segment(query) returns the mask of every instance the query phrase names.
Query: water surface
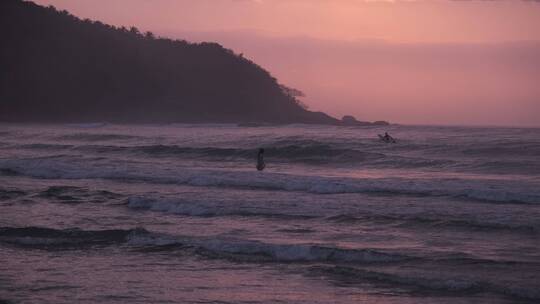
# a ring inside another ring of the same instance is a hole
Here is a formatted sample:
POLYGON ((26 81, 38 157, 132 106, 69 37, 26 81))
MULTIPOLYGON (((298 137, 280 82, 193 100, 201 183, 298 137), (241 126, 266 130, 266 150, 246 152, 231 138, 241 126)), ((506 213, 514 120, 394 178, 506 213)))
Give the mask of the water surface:
POLYGON ((98 124, 64 125, 21 125, 5 124, 0 128, 0 300, 16 303, 414 303, 539 303, 540 291, 540 129, 403 126, 376 128, 313 126, 238 127, 234 125, 151 125, 145 126, 98 124), (265 148, 266 169, 262 172, 254 170, 258 147, 265 148), (398 139, 397 144, 384 144, 376 136, 387 131, 398 139))

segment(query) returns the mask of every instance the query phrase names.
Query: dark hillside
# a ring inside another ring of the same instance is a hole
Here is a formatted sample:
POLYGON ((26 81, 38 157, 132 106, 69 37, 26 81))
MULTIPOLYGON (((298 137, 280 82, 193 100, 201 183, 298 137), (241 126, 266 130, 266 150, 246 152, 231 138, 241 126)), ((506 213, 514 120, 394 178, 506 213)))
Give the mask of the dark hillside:
POLYGON ((0 121, 72 122, 77 121, 146 122, 273 122, 336 123, 336 120, 324 114, 305 111, 290 89, 284 89, 268 72, 249 60, 215 43, 192 44, 185 41, 157 38, 151 33, 141 33, 135 28, 116 28, 97 21, 81 20, 65 11, 58 11, 52 7, 42 7, 30 2, 15 0, 1 0, 0 5, 0 34, 2 38, 0 49, 0 121))

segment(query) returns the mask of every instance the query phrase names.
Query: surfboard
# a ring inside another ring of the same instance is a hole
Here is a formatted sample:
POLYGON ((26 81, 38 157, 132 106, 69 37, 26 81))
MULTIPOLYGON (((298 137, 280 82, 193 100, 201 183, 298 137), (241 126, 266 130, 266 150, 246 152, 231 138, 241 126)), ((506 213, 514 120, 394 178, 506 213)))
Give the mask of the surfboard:
POLYGON ((396 143, 396 140, 395 139, 391 137, 388 139, 386 139, 383 135, 379 134, 378 135, 379 139, 384 142, 387 143, 396 143))

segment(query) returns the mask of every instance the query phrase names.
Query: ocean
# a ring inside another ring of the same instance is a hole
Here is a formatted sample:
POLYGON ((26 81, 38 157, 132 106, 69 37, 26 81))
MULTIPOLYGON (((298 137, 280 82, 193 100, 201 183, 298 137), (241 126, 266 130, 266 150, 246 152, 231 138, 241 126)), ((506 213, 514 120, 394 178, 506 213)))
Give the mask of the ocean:
POLYGON ((0 303, 420 303, 540 303, 540 128, 525 128, 420 126, 356 127, 305 125, 242 127, 231 124, 188 125, 121 125, 99 123, 54 125, 0 124, 0 303), (266 170, 255 169, 258 148, 265 148, 266 170), (394 145, 380 141, 377 135, 387 131, 398 140, 394 145))

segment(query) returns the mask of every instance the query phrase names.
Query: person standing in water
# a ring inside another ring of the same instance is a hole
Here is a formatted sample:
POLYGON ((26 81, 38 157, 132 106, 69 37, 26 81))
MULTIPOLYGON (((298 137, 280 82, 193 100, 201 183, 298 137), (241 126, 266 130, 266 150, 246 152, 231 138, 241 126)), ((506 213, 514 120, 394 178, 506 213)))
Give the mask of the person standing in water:
POLYGON ((264 157, 264 149, 262 148, 260 148, 258 153, 257 160, 257 165, 256 167, 258 171, 260 171, 264 170, 265 166, 264 157))

